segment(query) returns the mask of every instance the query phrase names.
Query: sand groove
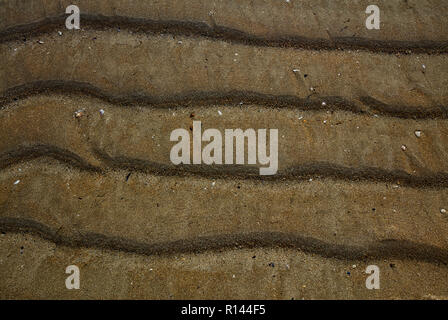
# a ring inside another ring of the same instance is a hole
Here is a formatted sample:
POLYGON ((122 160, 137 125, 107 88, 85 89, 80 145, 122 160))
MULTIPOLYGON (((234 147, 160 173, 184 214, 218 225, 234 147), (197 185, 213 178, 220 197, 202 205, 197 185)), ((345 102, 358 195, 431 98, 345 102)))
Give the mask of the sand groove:
MULTIPOLYGON (((275 38, 266 38, 252 35, 236 29, 215 25, 211 27, 207 23, 183 21, 160 21, 118 16, 106 16, 81 14, 84 29, 105 30, 112 28, 119 28, 134 33, 141 33, 157 35, 164 34, 164 35, 197 37, 228 42, 232 44, 240 44, 259 47, 273 47, 312 50, 363 50, 376 53, 397 54, 442 54, 448 54, 448 41, 435 41, 427 40, 413 41, 391 40, 375 40, 358 37, 330 37, 330 39, 284 36, 279 36, 275 38)), ((48 33, 53 33, 60 29, 65 24, 66 14, 58 17, 50 17, 34 23, 12 27, 0 32, 0 43, 8 41, 19 40, 30 37, 38 37, 48 33)))
POLYGON ((365 247, 359 246, 348 246, 326 243, 320 240, 293 234, 273 232, 265 232, 242 234, 235 233, 189 239, 184 239, 170 242, 149 244, 139 243, 128 239, 124 239, 92 233, 80 233, 75 237, 68 237, 60 234, 55 230, 33 220, 0 217, 0 231, 15 233, 26 233, 38 235, 44 239, 51 241, 58 245, 77 248, 81 247, 121 251, 143 255, 157 255, 195 253, 200 253, 208 251, 217 251, 235 248, 285 248, 299 250, 307 254, 314 254, 325 258, 340 259, 352 261, 361 261, 371 259, 385 259, 414 260, 448 266, 448 250, 439 248, 433 246, 392 239, 369 244, 365 247))
POLYGON ((235 106, 254 104, 269 108, 291 108, 304 111, 322 110, 327 111, 345 111, 357 114, 372 114, 405 119, 427 119, 448 118, 448 106, 436 106, 424 107, 389 105, 368 96, 359 97, 359 102, 349 101, 339 96, 324 96, 317 98, 313 97, 304 99, 297 96, 287 95, 279 96, 247 91, 209 92, 194 92, 170 96, 151 96, 143 94, 114 95, 90 84, 74 81, 48 80, 46 81, 38 81, 7 89, 0 97, 0 109, 14 101, 35 95, 55 93, 60 94, 75 94, 98 98, 118 106, 134 107, 138 106, 154 108, 179 108, 191 105, 205 107, 214 105, 235 106))

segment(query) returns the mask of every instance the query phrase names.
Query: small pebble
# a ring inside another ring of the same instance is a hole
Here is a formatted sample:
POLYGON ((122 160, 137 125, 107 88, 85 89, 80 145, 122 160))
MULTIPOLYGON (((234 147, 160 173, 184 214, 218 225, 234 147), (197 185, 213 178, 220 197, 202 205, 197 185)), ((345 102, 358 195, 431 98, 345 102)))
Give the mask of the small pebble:
POLYGON ((439 211, 443 214, 447 213, 447 210, 443 208, 439 211))
POLYGON ((102 109, 100 109, 99 112, 101 115, 104 115, 105 111, 102 109))
POLYGON ((402 145, 401 148, 404 152, 407 148, 405 145, 402 145))
POLYGON ((58 31, 58 35, 61 36, 64 34, 60 31, 58 31))
POLYGON ((218 109, 218 113, 221 117, 222 113, 220 110, 219 111, 218 109))
POLYGON ((44 44, 44 42, 40 40, 37 42, 40 44, 44 44))
POLYGON ((76 111, 74 115, 75 115, 75 118, 81 118, 84 114, 84 110, 80 110, 76 111))
POLYGON ((295 73, 300 72, 300 70, 298 69, 293 69, 294 74, 295 73))
POLYGON ((322 102, 322 106, 326 106, 326 102, 322 102))
POLYGON ((419 130, 417 130, 414 132, 416 137, 420 138, 421 136, 421 131, 419 130))
POLYGON ((16 180, 14 183, 14 185, 18 185, 16 184, 20 183, 20 180, 16 180))

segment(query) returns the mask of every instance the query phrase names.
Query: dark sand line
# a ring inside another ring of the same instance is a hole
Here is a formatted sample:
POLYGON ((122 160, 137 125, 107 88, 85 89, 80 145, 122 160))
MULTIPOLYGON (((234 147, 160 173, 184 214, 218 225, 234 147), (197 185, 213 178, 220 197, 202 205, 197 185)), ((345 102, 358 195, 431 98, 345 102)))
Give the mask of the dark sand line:
POLYGON ((448 262, 448 250, 431 245, 416 243, 410 241, 393 239, 373 242, 365 246, 333 244, 315 238, 303 236, 299 234, 272 232, 256 232, 237 234, 225 234, 209 236, 200 236, 192 238, 172 241, 149 243, 139 242, 134 240, 109 236, 97 233, 76 231, 76 235, 63 235, 43 224, 33 220, 8 217, 0 217, 0 231, 4 233, 8 232, 23 234, 33 234, 58 245, 73 248, 90 248, 117 251, 148 256, 159 255, 163 256, 176 254, 212 252, 218 252, 226 250, 235 250, 245 248, 284 248, 297 250, 309 254, 317 255, 325 258, 349 261, 364 261, 382 259, 392 259, 418 261, 447 266, 448 262))
POLYGON ((13 150, 9 150, 0 154, 0 171, 13 165, 38 158, 49 157, 75 168, 86 171, 104 173, 108 171, 119 170, 138 172, 165 177, 175 176, 180 177, 201 177, 209 179, 238 179, 264 182, 301 181, 311 179, 330 179, 353 182, 361 181, 397 184, 404 187, 427 189, 443 189, 448 188, 448 173, 442 172, 436 173, 428 172, 423 175, 412 175, 400 170, 388 170, 372 167, 363 167, 353 168, 325 162, 306 163, 301 165, 280 170, 275 175, 265 176, 259 175, 259 167, 253 165, 249 166, 241 165, 178 165, 157 163, 151 161, 120 156, 113 157, 103 151, 92 147, 92 154, 104 164, 100 167, 91 165, 85 160, 71 151, 48 145, 35 145, 31 146, 18 146, 13 150))
POLYGON ((331 96, 307 99, 291 95, 271 95, 248 91, 206 92, 190 92, 168 96, 152 96, 139 93, 131 93, 124 95, 114 95, 88 83, 72 81, 56 80, 47 80, 28 83, 5 90, 0 96, 0 110, 5 108, 10 103, 32 96, 44 94, 82 95, 100 99, 120 107, 128 107, 139 106, 157 109, 180 108, 191 106, 198 107, 210 107, 215 105, 236 106, 241 107, 241 105, 254 104, 269 108, 281 108, 308 111, 344 111, 356 114, 374 114, 388 117, 404 119, 448 119, 448 106, 419 107, 400 105, 389 105, 381 102, 371 97, 360 97, 358 104, 337 96, 331 96))
POLYGON ((46 157, 52 158, 68 165, 71 167, 77 168, 86 171, 101 172, 100 168, 92 165, 78 155, 68 150, 51 145, 35 144, 37 145, 25 146, 19 146, 12 150, 9 150, 0 154, 0 170, 5 169, 15 164, 24 162, 39 158, 46 157))
MULTIPOLYGON (((300 37, 282 36, 271 38, 256 36, 236 29, 215 25, 211 27, 203 22, 198 22, 171 20, 161 21, 120 16, 109 16, 86 14, 81 14, 81 28, 98 30, 113 29, 128 30, 136 33, 155 34, 169 34, 175 36, 200 37, 232 43, 263 47, 269 47, 292 48, 310 50, 360 50, 378 53, 394 54, 398 53, 403 54, 448 54, 448 41, 432 41, 428 40, 414 41, 382 40, 374 40, 358 37, 333 37, 329 39, 300 37)), ((22 40, 30 37, 52 32, 65 27, 66 15, 45 18, 37 22, 16 26, 0 31, 0 43, 15 40, 22 40)))
POLYGON ((132 158, 121 156, 113 157, 102 151, 94 148, 93 153, 106 164, 108 168, 130 171, 134 171, 161 176, 198 176, 206 178, 221 179, 227 179, 225 178, 259 181, 270 181, 274 182, 287 181, 300 181, 307 180, 311 178, 316 179, 322 178, 353 182, 362 181, 397 184, 404 187, 419 188, 431 188, 440 189, 448 188, 448 173, 442 172, 435 173, 427 172, 423 175, 412 175, 404 171, 398 170, 386 170, 381 168, 369 167, 348 167, 326 162, 318 162, 306 163, 293 167, 280 170, 274 175, 260 175, 258 166, 232 165, 173 165, 157 163, 145 160, 132 158))

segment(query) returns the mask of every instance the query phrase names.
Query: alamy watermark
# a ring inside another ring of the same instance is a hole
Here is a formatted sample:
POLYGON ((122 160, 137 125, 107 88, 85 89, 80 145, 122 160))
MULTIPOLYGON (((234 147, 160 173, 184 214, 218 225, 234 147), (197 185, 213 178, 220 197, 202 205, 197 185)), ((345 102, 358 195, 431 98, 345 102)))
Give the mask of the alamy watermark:
POLYGON ((371 30, 374 29, 380 30, 380 10, 378 6, 376 5, 369 5, 366 9, 365 13, 370 14, 366 20, 365 24, 367 29, 371 30))
MULTIPOLYGON (((365 22, 366 28, 370 30, 375 29, 380 30, 380 8, 376 5, 370 5, 366 8, 365 13, 370 14, 367 18, 365 22)), ((74 29, 80 29, 80 10, 78 6, 74 5, 70 5, 66 7, 66 14, 71 14, 66 19, 65 24, 67 29, 71 30, 74 29)))
POLYGON ((66 288, 70 290, 75 289, 80 289, 80 272, 79 268, 75 265, 70 265, 66 267, 66 274, 70 274, 71 275, 67 277, 65 282, 66 288))
POLYGON ((222 153, 223 147, 223 137, 221 132, 217 129, 207 129, 202 133, 202 125, 200 121, 193 121, 192 134, 191 138, 190 132, 182 128, 176 129, 171 132, 170 141, 179 141, 172 148, 170 154, 170 159, 172 163, 176 165, 183 164, 193 164, 220 165, 224 164, 229 165, 235 164, 245 164, 245 140, 247 140, 247 164, 259 164, 263 166, 259 170, 260 175, 273 175, 277 173, 278 167, 278 129, 269 129, 269 154, 267 151, 267 129, 258 129, 258 133, 253 129, 224 129, 224 157, 222 153), (203 147, 202 142, 210 142, 203 147), (190 149, 192 149, 192 162, 191 159, 190 149), (192 142, 192 148, 190 148, 192 142))
POLYGON ((368 265, 366 269, 366 274, 371 274, 367 277, 366 282, 366 288, 369 289, 380 289, 380 270, 378 266, 374 265, 368 265))
POLYGON ((80 29, 80 10, 78 6, 74 5, 69 5, 66 9, 66 14, 70 14, 71 15, 67 17, 65 22, 66 28, 70 30, 75 29, 80 29))

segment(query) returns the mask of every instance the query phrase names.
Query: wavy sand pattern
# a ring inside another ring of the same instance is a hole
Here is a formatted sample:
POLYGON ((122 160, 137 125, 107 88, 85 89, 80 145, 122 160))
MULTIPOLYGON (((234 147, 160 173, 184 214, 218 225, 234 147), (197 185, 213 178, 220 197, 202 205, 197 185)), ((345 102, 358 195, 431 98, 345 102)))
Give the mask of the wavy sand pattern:
POLYGON ((91 298, 210 299, 391 298, 442 299, 448 296, 448 147, 448 37, 446 4, 437 0, 379 2, 385 9, 382 31, 369 31, 364 27, 365 5, 361 0, 338 5, 324 1, 218 1, 180 0, 169 3, 150 1, 133 4, 119 0, 80 1, 82 30, 70 31, 64 27, 66 1, 34 0, 26 1, 0 0, 0 112, 0 297, 10 299, 37 298, 91 298), (275 128, 279 130, 278 174, 260 177, 257 165, 172 165, 170 133, 177 128, 189 129, 194 121, 201 121, 204 128, 275 128), (82 290, 65 289, 65 266, 79 264, 83 276, 82 290), (371 263, 381 267, 381 290, 366 290, 364 269, 371 263))

